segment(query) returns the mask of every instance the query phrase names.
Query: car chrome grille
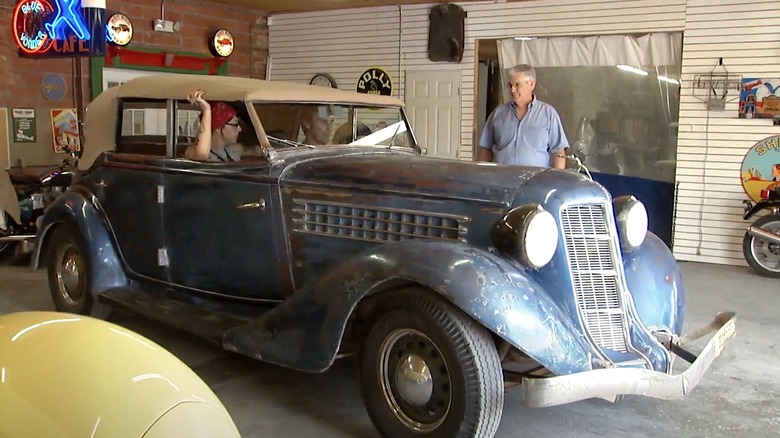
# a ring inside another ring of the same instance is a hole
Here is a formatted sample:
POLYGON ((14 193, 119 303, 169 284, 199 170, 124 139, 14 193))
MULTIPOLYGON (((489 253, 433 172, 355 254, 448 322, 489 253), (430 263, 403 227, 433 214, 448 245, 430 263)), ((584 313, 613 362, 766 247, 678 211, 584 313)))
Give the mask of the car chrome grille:
POLYGON ((607 220, 607 211, 605 205, 600 204, 571 205, 561 211, 561 219, 575 297, 585 327, 597 346, 619 352, 628 352, 625 336, 625 319, 619 292, 619 274, 611 246, 613 242, 607 220))
POLYGON ((377 242, 385 242, 424 238, 429 239, 465 241, 467 218, 428 212, 381 208, 317 201, 295 200, 294 215, 294 231, 377 242))

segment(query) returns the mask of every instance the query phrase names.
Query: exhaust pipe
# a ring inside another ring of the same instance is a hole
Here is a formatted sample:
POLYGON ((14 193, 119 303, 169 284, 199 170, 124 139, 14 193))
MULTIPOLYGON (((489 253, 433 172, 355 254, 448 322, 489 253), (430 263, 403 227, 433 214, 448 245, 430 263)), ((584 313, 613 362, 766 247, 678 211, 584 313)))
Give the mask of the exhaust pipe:
POLYGON ((17 242, 25 241, 35 239, 35 235, 29 234, 31 235, 15 235, 0 237, 0 243, 17 242))
POLYGON ((780 245, 780 235, 778 235, 755 226, 752 225, 748 227, 747 232, 750 236, 764 240, 777 245, 780 245))

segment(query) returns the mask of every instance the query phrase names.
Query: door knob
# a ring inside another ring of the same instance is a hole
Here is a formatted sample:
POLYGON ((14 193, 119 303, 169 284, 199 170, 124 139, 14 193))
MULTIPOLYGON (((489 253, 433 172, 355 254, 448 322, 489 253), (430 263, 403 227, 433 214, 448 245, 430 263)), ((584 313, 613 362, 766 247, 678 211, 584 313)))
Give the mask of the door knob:
POLYGON ((251 209, 258 208, 262 210, 264 210, 266 206, 266 202, 263 198, 257 202, 254 202, 242 204, 238 206, 238 209, 251 209))

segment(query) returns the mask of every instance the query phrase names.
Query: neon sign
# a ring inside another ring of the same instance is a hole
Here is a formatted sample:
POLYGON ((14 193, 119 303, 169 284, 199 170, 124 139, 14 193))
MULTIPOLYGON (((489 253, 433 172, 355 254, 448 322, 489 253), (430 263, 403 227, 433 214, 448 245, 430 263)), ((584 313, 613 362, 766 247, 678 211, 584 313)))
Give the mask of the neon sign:
POLYGON ((45 22, 54 11, 52 6, 47 0, 33 0, 29 1, 23 1, 18 4, 13 14, 13 23, 12 28, 16 42, 20 49, 28 53, 35 53, 45 49, 50 43, 48 34, 45 27, 45 22))
POLYGON ((59 0, 55 2, 58 10, 55 18, 50 23, 46 23, 45 27, 48 31, 49 35, 53 40, 66 38, 65 34, 65 30, 69 27, 78 39, 86 40, 91 39, 80 10, 80 0, 59 0))
POLYGON ((105 53, 105 39, 102 34, 97 38, 92 38, 96 20, 100 21, 99 28, 103 29, 105 25, 103 12, 95 13, 81 7, 81 0, 23 0, 18 2, 12 17, 12 31, 21 56, 49 57, 58 56, 78 56, 99 55, 105 53))

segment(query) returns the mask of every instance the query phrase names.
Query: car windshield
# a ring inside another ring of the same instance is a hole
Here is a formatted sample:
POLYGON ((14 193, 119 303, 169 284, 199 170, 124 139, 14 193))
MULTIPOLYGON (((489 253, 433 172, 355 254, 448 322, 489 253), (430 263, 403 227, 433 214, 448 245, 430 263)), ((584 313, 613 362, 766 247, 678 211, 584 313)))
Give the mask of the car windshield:
POLYGON ((271 145, 276 148, 305 146, 313 148, 332 145, 391 147, 418 149, 407 123, 400 108, 373 107, 339 104, 297 103, 258 103, 253 104, 271 145))

